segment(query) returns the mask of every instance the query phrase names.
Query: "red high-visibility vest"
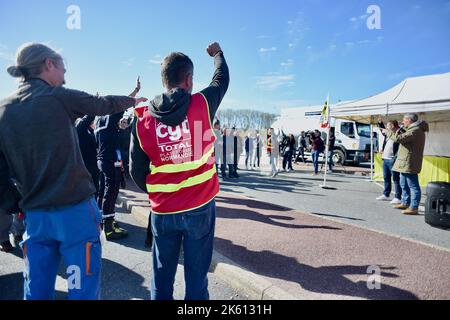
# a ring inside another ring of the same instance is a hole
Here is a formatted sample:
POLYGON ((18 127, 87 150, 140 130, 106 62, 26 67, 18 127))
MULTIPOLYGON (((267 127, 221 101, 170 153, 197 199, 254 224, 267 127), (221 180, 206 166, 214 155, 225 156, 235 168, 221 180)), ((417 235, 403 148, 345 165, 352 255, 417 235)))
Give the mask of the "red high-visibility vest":
POLYGON ((140 107, 135 109, 137 118, 136 129, 140 145, 151 161, 150 168, 146 181, 152 212, 156 214, 174 214, 189 211, 200 207, 212 201, 219 190, 219 183, 216 171, 214 153, 214 142, 216 138, 211 124, 207 100, 201 93, 192 95, 185 120, 176 127, 169 126, 155 119, 148 111, 148 107, 140 107))

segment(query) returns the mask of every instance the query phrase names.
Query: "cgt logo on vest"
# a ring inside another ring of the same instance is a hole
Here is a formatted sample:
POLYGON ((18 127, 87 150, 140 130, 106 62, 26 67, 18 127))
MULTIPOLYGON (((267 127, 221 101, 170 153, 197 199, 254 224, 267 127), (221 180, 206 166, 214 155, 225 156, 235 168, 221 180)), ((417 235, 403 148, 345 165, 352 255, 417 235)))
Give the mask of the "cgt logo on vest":
POLYGON ((191 140, 191 136, 188 119, 186 118, 181 124, 174 127, 166 125, 158 121, 155 122, 155 127, 157 139, 157 142, 159 146, 178 143, 183 142, 181 141, 191 140))

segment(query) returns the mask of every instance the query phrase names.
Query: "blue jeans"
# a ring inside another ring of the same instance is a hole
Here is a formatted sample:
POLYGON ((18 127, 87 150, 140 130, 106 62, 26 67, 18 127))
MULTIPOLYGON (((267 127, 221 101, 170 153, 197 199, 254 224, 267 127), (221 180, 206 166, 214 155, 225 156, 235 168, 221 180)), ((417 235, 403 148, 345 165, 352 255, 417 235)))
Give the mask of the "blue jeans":
POLYGON ((24 300, 47 300, 54 299, 55 283, 58 269, 62 256, 67 269, 68 283, 69 287, 68 294, 69 299, 95 300, 100 298, 101 253, 100 232, 101 215, 93 197, 79 204, 51 210, 33 210, 25 212, 25 220, 26 230, 21 246, 23 251, 25 265, 24 280, 24 300))
POLYGON ((186 300, 208 300, 209 298, 207 274, 211 263, 212 257, 215 226, 215 214, 216 206, 214 200, 200 208, 183 213, 166 215, 160 214, 152 214, 152 229, 154 238, 152 251, 153 263, 153 274, 151 296, 151 300, 173 300, 173 288, 180 252, 181 245, 183 245, 184 255, 184 272, 186 288, 185 297, 186 300))
POLYGON ((418 209, 420 204, 421 196, 421 190, 418 178, 418 174, 414 174, 400 173, 400 184, 403 191, 402 196, 402 204, 407 205, 412 209, 418 209))
POLYGON ((392 170, 394 162, 394 160, 391 160, 383 159, 383 166, 384 186, 384 190, 383 194, 387 197, 389 197, 391 193, 392 189, 392 180, 394 181, 395 197, 395 198, 400 200, 402 196, 402 188, 400 185, 400 173, 397 172, 392 170))
POLYGON ((314 167, 314 171, 317 175, 318 171, 319 158, 320 152, 317 150, 313 150, 312 153, 312 159, 314 167))

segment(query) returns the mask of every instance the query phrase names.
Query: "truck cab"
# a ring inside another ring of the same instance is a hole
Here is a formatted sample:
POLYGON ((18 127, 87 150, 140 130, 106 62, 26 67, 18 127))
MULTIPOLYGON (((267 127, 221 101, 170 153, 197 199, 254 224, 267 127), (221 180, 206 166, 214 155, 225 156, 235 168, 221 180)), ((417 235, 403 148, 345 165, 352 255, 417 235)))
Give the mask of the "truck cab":
MULTIPOLYGON (((334 128, 336 140, 333 155, 333 162, 336 164, 352 163, 356 165, 368 159, 370 155, 370 125, 347 120, 331 118, 330 125, 334 128)), ((320 121, 322 106, 317 106, 313 107, 307 107, 287 109, 283 110, 281 115, 271 127, 279 129, 285 134, 293 133, 297 141, 301 131, 309 132, 318 129, 322 132, 322 139, 326 142, 328 129, 320 128, 320 121)), ((309 151, 311 150, 306 150, 306 155, 310 156, 309 151)))

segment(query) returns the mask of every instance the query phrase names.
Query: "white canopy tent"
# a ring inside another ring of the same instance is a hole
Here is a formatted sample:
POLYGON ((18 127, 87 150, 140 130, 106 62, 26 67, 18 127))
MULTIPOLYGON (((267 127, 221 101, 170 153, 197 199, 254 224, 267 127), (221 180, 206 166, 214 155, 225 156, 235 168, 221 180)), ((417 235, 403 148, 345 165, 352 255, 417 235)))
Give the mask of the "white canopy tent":
POLYGON ((427 121, 430 125, 430 131, 428 135, 424 153, 428 156, 450 157, 450 73, 440 74, 409 78, 384 92, 367 98, 338 104, 331 107, 331 117, 346 119, 371 124, 376 124, 380 115, 384 119, 395 119, 401 122, 402 116, 406 113, 417 113, 420 119, 427 121))

